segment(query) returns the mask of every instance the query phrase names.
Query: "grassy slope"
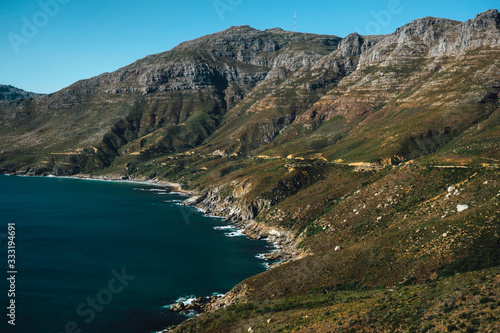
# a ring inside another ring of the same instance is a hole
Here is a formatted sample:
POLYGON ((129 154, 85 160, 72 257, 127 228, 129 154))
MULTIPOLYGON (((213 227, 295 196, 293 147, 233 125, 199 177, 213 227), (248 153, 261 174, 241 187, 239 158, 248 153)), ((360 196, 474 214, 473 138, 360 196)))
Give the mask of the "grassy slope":
MULTIPOLYGON (((353 330, 380 331, 441 331, 454 328, 472 331, 477 327, 491 327, 499 315, 494 301, 480 300, 495 291, 488 290, 494 283, 498 289, 498 267, 500 263, 500 175, 498 170, 479 167, 447 169, 417 166, 357 168, 314 160, 265 159, 237 157, 208 157, 194 155, 158 158, 154 161, 134 162, 139 169, 136 175, 154 175, 183 182, 187 187, 203 191, 217 185, 222 186, 221 194, 229 196, 240 184, 245 184, 247 190, 239 200, 248 202, 257 198, 269 199, 273 206, 260 212, 256 219, 271 226, 287 228, 305 236, 300 246, 309 249, 312 255, 250 278, 239 285, 249 292, 239 300, 245 304, 193 319, 178 327, 179 331, 238 332, 253 327, 257 331, 292 331, 301 327, 305 331, 353 330), (388 289, 398 289, 403 295, 395 297, 388 289), (467 210, 458 213, 457 205, 469 205, 467 210), (479 286, 469 285, 480 277, 479 286), (480 270, 497 267, 488 273, 480 270), (455 286, 451 292, 448 284, 455 286)), ((117 166, 116 172, 124 171, 117 166)))
POLYGON ((189 321, 179 326, 174 332, 353 332, 495 332, 500 316, 500 303, 496 297, 500 292, 500 268, 494 268, 458 275, 422 285, 406 286, 384 289, 352 291, 326 291, 322 294, 308 295, 233 306, 189 321))
MULTIPOLYGON (((257 331, 291 331, 302 326, 305 331, 329 331, 328 327, 346 331, 366 329, 373 325, 375 331, 396 331, 400 324, 402 332, 414 328, 459 326, 463 321, 467 328, 479 325, 467 321, 476 317, 487 326, 495 322, 482 309, 492 304, 471 295, 468 275, 460 277, 462 273, 500 266, 500 233, 498 201, 500 192, 498 171, 480 168, 464 169, 446 169, 411 167, 386 168, 376 171, 356 171, 351 167, 300 161, 253 161, 245 161, 249 165, 223 176, 203 175, 193 182, 225 183, 250 179, 252 186, 249 197, 275 198, 276 204, 259 214, 258 219, 272 225, 289 228, 307 236, 301 245, 311 250, 313 255, 250 278, 240 284, 249 292, 240 301, 248 304, 202 316, 180 326, 179 331, 204 331, 237 332, 252 326, 257 331), (454 294, 444 287, 450 281, 460 289, 466 300, 459 300, 453 315, 436 315, 439 309, 451 302, 443 299, 454 294), (399 297, 388 296, 387 288, 409 287, 402 288, 404 309, 400 309, 399 297), (460 204, 467 204, 469 209, 459 213, 456 207, 460 204), (466 305, 471 313, 463 318, 459 318, 466 305), (461 273, 451 280, 446 280, 456 273, 461 273), (444 298, 432 300, 435 294, 444 298), (269 317, 272 325, 266 324, 269 317)), ((488 285, 494 282, 494 278, 488 278, 488 285)))

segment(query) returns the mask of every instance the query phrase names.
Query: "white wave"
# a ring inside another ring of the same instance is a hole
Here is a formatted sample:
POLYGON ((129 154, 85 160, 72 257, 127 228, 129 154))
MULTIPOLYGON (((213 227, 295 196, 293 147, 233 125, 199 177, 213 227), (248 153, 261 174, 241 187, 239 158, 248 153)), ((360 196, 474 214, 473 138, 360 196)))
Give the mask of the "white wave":
POLYGON ((150 188, 134 188, 132 189, 138 191, 155 192, 170 192, 166 189, 162 189, 150 188))
POLYGON ((207 214, 204 215, 207 217, 217 219, 225 219, 225 217, 213 215, 207 214))
MULTIPOLYGON (((198 297, 190 295, 192 296, 184 296, 180 297, 172 304, 165 305, 161 308, 170 309, 171 305, 177 304, 180 302, 182 302, 185 306, 191 304, 191 302, 196 300, 196 298, 198 297)), ((188 310, 187 313, 182 312, 179 314, 186 316, 190 318, 192 318, 198 315, 198 313, 194 310, 188 310)))
POLYGON ((225 294, 217 292, 213 292, 212 295, 212 296, 217 297, 221 297, 225 296, 225 294))
POLYGON ((179 302, 183 302, 185 306, 186 305, 191 304, 191 302, 196 300, 196 296, 182 296, 184 297, 179 297, 175 302, 175 304, 178 304, 179 302))
POLYGON ((97 178, 89 178, 83 177, 65 176, 55 176, 58 178, 67 179, 71 179, 87 181, 108 182, 120 182, 125 183, 128 181, 122 180, 109 179, 97 178))
POLYGON ((165 200, 165 202, 170 203, 178 203, 182 202, 182 200, 174 199, 170 200, 165 200))
POLYGON ((268 260, 266 257, 266 253, 260 253, 262 254, 257 254, 255 257, 262 260, 268 260))
POLYGON ((219 230, 230 231, 223 234, 228 237, 236 237, 247 236, 243 233, 244 231, 244 229, 240 229, 233 225, 226 225, 222 226, 216 226, 212 229, 219 230))
POLYGON ((192 310, 188 310, 188 312, 186 313, 182 313, 183 315, 188 317, 191 318, 195 317, 199 315, 196 311, 192 310))
POLYGON ((172 191, 168 193, 171 194, 172 194, 184 196, 188 196, 187 194, 180 192, 172 191))
POLYGON ((265 262, 264 264, 263 262, 263 266, 267 269, 265 270, 270 270, 271 268, 269 263, 265 262))
POLYGON ((227 226, 216 226, 212 229, 219 230, 237 230, 237 228, 234 228, 236 227, 229 225, 225 225, 227 226))
POLYGON ((196 296, 181 296, 183 297, 179 297, 174 303, 162 306, 162 308, 169 309, 170 309, 170 307, 181 302, 185 305, 187 305, 191 304, 192 301, 196 300, 196 296))
POLYGON ((246 236, 243 232, 243 230, 241 229, 231 232, 227 233, 225 233, 225 236, 230 237, 235 237, 246 236))
POLYGON ((134 192, 135 191, 152 192, 158 195, 169 195, 173 193, 166 189, 157 189, 139 188, 133 188, 134 192))

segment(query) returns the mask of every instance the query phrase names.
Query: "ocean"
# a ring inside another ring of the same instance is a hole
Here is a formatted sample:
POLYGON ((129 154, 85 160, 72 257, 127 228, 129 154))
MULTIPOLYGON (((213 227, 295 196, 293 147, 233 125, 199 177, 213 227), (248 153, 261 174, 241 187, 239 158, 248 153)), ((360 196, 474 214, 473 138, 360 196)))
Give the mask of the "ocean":
POLYGON ((186 197, 155 185, 127 182, 112 182, 50 177, 24 177, 0 175, 0 268, 4 277, 0 285, 2 298, 1 332, 41 332, 146 333, 159 331, 170 325, 177 324, 186 319, 186 315, 170 313, 168 307, 179 300, 224 293, 246 278, 265 271, 265 262, 255 256, 271 249, 267 242, 248 239, 222 219, 209 217, 194 208, 179 205, 186 197))

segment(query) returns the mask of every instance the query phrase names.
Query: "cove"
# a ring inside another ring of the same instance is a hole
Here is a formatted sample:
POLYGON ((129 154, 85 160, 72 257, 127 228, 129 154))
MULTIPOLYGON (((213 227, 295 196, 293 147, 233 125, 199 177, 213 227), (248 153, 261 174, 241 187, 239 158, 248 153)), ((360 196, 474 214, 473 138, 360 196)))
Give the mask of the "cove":
POLYGON ((3 295, 1 332, 155 332, 185 320, 186 316, 167 312, 169 305, 181 299, 227 292, 236 284, 248 277, 265 271, 265 262, 255 256, 270 250, 268 242, 248 239, 229 227, 222 219, 208 217, 194 208, 178 205, 187 197, 172 193, 163 187, 129 182, 111 182, 49 177, 24 177, 0 175, 0 258, 2 271, 7 272, 7 223, 16 223, 16 326, 7 325, 7 314, 9 282, 4 278, 0 284, 0 291, 3 295))

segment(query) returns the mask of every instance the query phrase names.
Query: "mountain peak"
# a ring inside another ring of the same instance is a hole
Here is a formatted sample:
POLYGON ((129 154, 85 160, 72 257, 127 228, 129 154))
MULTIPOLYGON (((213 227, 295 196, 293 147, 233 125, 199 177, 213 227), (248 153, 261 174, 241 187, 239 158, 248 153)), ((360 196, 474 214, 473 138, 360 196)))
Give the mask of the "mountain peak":
POLYGON ((491 9, 489 10, 479 14, 473 19, 466 22, 466 23, 471 24, 473 28, 478 29, 485 28, 489 26, 492 26, 498 28, 500 25, 500 14, 498 10, 496 9, 491 9))
POLYGON ((452 26, 455 26, 461 23, 460 21, 433 17, 425 17, 413 21, 397 29, 393 34, 398 35, 419 36, 425 34, 429 28, 439 26, 442 31, 452 26))
POLYGON ((363 39, 359 34, 354 32, 350 34, 343 39, 339 48, 340 48, 341 52, 344 57, 349 57, 359 55, 361 52, 361 47, 363 43, 363 39))
POLYGON ((250 27, 252 26, 246 25, 240 25, 238 26, 232 26, 222 31, 216 33, 213 35, 226 34, 240 34, 251 33, 260 32, 260 30, 250 27))
POLYGON ((476 15, 476 19, 479 18, 494 18, 498 19, 500 16, 500 12, 496 9, 491 9, 481 13, 480 13, 476 15))
POLYGON ((283 29, 279 27, 275 27, 275 28, 266 29, 265 32, 279 33, 284 32, 286 31, 284 30, 283 29))

